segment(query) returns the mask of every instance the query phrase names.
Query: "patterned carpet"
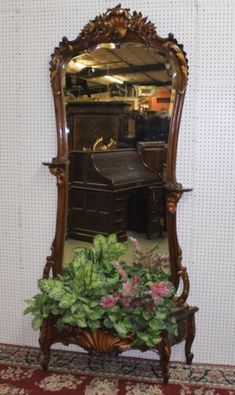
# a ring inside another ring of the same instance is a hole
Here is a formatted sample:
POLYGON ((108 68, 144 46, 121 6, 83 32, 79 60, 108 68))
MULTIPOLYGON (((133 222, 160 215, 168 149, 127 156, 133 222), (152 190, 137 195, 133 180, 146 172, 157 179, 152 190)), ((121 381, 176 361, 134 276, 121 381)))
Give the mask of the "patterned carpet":
POLYGON ((171 379, 169 385, 162 385, 157 361, 123 357, 94 357, 87 354, 63 351, 53 351, 49 371, 45 373, 40 367, 41 354, 40 349, 17 346, 0 345, 0 395, 36 395, 40 394, 77 395, 192 395, 235 395, 235 367, 198 364, 194 364, 190 367, 181 363, 171 363, 170 368, 171 379))

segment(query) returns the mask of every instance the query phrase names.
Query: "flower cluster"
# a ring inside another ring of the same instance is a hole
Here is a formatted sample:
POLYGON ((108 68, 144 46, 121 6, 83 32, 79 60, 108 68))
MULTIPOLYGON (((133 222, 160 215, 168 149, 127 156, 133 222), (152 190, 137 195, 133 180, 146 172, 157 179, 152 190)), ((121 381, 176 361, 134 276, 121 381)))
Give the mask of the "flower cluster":
POLYGON ((142 280, 146 281, 145 280, 144 276, 134 275, 129 279, 127 273, 118 261, 115 261, 113 264, 116 269, 119 273, 122 283, 120 291, 112 294, 109 294, 103 297, 100 302, 100 306, 105 309, 108 308, 113 307, 120 303, 125 307, 129 309, 141 306, 145 306, 149 310, 153 309, 153 304, 158 305, 163 303, 165 297, 170 297, 172 294, 174 289, 172 284, 168 280, 149 283, 146 288, 142 280))
POLYGON ((133 247, 134 253, 134 263, 144 268, 148 268, 148 270, 153 271, 165 269, 169 269, 170 267, 170 262, 169 255, 161 254, 158 253, 158 247, 159 246, 155 245, 150 249, 146 251, 143 251, 140 246, 139 242, 134 238, 132 237, 128 237, 131 242, 133 247))

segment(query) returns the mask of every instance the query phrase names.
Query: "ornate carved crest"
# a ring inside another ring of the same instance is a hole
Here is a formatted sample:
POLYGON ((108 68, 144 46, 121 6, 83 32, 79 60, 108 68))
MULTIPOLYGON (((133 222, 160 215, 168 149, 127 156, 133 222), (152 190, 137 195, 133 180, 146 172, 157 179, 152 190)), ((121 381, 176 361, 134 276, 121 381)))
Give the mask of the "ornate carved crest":
POLYGON ((66 60, 71 58, 73 54, 101 42, 111 42, 118 43, 126 37, 128 33, 136 34, 144 41, 147 46, 154 45, 154 42, 164 49, 174 54, 178 61, 182 74, 182 82, 179 88, 179 93, 184 94, 186 88, 188 75, 188 61, 184 50, 183 45, 179 44, 172 33, 168 34, 168 38, 163 39, 158 36, 155 26, 151 21, 148 21, 148 17, 143 17, 141 12, 135 11, 131 14, 129 9, 123 8, 119 3, 116 7, 108 9, 107 12, 99 15, 85 25, 80 34, 74 41, 69 41, 67 37, 63 37, 59 45, 55 50, 50 63, 51 77, 51 81, 54 97, 61 96, 61 84, 60 75, 61 69, 66 60))
POLYGON ((122 39, 126 36, 128 30, 137 33, 147 42, 151 41, 152 39, 157 38, 156 30, 154 24, 149 21, 147 23, 147 17, 143 18, 142 13, 134 11, 133 14, 130 14, 129 9, 123 9, 119 3, 116 7, 107 10, 107 12, 98 16, 87 24, 82 31, 80 35, 80 39, 85 41, 89 41, 92 36, 97 38, 98 40, 100 36, 105 37, 105 36, 110 37, 115 41, 122 39))

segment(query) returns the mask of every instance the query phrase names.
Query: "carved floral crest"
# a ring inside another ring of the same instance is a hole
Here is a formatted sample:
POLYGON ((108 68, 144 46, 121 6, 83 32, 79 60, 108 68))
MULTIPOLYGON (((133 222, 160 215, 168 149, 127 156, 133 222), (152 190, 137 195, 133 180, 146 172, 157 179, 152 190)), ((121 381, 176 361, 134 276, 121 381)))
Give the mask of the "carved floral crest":
POLYGON ((93 20, 88 23, 81 32, 80 37, 83 40, 88 41, 92 35, 97 38, 111 35, 112 39, 115 41, 122 39, 126 36, 128 30, 138 33, 141 36, 147 41, 151 41, 153 39, 157 37, 156 30, 154 24, 149 21, 147 23, 147 17, 143 18, 142 13, 134 11, 133 14, 130 14, 129 9, 123 9, 120 4, 112 9, 108 9, 107 12, 98 16, 93 20))

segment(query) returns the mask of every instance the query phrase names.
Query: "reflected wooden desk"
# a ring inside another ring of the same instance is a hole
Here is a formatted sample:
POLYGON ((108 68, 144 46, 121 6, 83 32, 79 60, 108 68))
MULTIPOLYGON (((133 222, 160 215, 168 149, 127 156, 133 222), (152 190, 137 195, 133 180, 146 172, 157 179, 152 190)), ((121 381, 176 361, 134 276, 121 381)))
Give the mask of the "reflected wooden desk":
POLYGON ((126 233, 127 229, 135 231, 145 232, 149 238, 155 233, 161 233, 162 201, 162 196, 164 192, 163 182, 159 176, 150 171, 148 167, 143 163, 139 155, 135 149, 122 149, 124 150, 102 151, 72 151, 69 156, 70 166, 69 201, 67 237, 87 241, 91 241, 95 234, 100 234, 107 235, 115 232, 121 242, 127 239, 126 233))

